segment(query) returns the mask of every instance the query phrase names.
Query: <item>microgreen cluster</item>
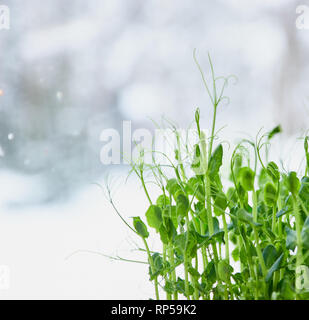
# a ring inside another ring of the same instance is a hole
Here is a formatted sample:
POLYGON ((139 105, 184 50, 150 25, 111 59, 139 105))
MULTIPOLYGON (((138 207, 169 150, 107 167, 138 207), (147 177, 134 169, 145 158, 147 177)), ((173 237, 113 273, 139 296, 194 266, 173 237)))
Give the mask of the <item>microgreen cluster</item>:
POLYGON ((215 77, 213 66, 209 57, 211 76, 211 85, 208 84, 200 66, 195 59, 213 108, 213 118, 210 136, 206 136, 200 125, 200 110, 195 112, 195 124, 198 141, 191 149, 187 143, 183 149, 176 130, 175 158, 169 160, 169 165, 165 166, 155 163, 148 165, 143 161, 143 153, 138 161, 132 164, 132 171, 137 174, 149 202, 149 207, 143 215, 134 217, 132 223, 123 220, 127 225, 143 242, 149 266, 149 276, 154 285, 156 299, 232 299, 309 299, 309 163, 308 136, 304 140, 304 145, 306 160, 303 176, 298 176, 296 172, 288 172, 282 169, 274 162, 269 160, 268 152, 271 139, 281 131, 280 126, 253 141, 244 140, 236 146, 229 160, 225 158, 223 145, 215 140, 217 110, 225 99, 224 92, 229 78, 215 77), (161 194, 156 200, 150 195, 145 178, 151 175, 156 184, 160 187, 161 194), (148 243, 150 237, 157 235, 162 244, 161 249, 156 253, 150 249, 148 243), (223 164, 230 169, 230 180, 227 184, 223 179, 220 170, 223 164), (168 166, 169 174, 165 173, 168 166))

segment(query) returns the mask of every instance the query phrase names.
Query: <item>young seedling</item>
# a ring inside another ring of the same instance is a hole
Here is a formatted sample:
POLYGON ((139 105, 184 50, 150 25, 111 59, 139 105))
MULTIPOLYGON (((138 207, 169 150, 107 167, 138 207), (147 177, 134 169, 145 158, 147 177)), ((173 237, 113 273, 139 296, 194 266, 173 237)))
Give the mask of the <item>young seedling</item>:
MULTIPOLYGON (((282 172, 276 163, 269 160, 269 147, 274 136, 281 132, 280 126, 253 141, 245 140, 237 145, 230 159, 225 158, 223 143, 216 144, 216 125, 217 111, 227 97, 223 96, 230 77, 216 77, 212 62, 209 55, 210 73, 211 81, 209 85, 194 52, 194 59, 211 102, 213 115, 210 133, 208 137, 200 127, 200 109, 196 110, 194 118, 198 140, 194 145, 182 139, 175 127, 171 130, 175 135, 175 158, 171 159, 164 153, 169 165, 157 163, 154 156, 152 165, 146 165, 143 160, 145 150, 141 152, 140 159, 132 163, 132 170, 139 178, 149 204, 143 215, 134 217, 131 224, 120 215, 111 197, 109 199, 113 207, 123 221, 142 241, 149 265, 149 276, 154 285, 156 299, 160 299, 159 292, 165 292, 165 298, 176 300, 181 297, 188 299, 229 299, 233 300, 248 299, 309 299, 309 288, 303 272, 298 271, 309 268, 309 163, 308 136, 304 140, 306 163, 303 177, 298 177, 296 172, 282 172), (160 188, 161 194, 156 200, 148 190, 145 174, 160 188), (148 245, 148 240, 151 236, 160 239, 162 249, 158 252, 151 251, 148 245), (225 165, 230 167, 232 187, 226 188, 227 184, 219 170, 225 165)), ((161 151, 151 151, 153 155, 161 151)))

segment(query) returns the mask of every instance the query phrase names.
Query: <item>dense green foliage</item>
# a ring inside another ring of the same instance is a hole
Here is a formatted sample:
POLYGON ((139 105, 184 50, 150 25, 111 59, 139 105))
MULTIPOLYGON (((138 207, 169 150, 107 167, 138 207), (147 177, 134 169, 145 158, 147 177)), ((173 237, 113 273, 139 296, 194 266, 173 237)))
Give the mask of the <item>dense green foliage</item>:
MULTIPOLYGON (((223 94, 229 78, 216 78, 210 60, 212 83, 208 85, 197 61, 196 62, 213 107, 213 119, 210 136, 206 138, 205 134, 200 127, 200 110, 196 111, 195 120, 198 143, 190 150, 187 144, 183 149, 176 143, 175 158, 169 162, 174 176, 167 175, 165 167, 154 162, 151 166, 144 163, 142 153, 140 160, 132 164, 132 170, 138 175, 149 202, 149 207, 145 212, 145 216, 133 218, 133 227, 129 227, 143 240, 148 258, 150 280, 154 282, 156 298, 177 299, 184 296, 188 299, 309 299, 308 269, 309 261, 309 162, 308 137, 304 139, 306 162, 303 176, 299 177, 296 172, 286 172, 275 163, 268 161, 268 149, 271 139, 282 131, 279 126, 254 141, 244 140, 237 145, 230 159, 226 159, 222 143, 215 146, 217 109, 225 98, 223 94), (152 199, 147 189, 145 173, 151 175, 163 193, 156 199, 152 199), (162 244, 161 252, 153 252, 148 248, 147 239, 155 233, 159 234, 162 244), (230 168, 230 183, 223 181, 220 169, 224 164, 230 168), (159 287, 165 291, 164 297, 159 297, 159 287), (218 91, 218 82, 224 83, 218 91)), ((176 142, 180 141, 176 131, 176 142)))

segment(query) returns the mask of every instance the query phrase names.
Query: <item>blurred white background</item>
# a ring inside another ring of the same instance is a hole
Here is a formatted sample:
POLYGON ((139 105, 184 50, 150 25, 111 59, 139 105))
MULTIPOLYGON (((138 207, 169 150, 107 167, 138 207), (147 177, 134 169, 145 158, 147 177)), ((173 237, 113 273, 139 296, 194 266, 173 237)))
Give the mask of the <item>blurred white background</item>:
MULTIPOLYGON (((210 124, 211 107, 192 57, 193 48, 197 48, 198 60, 208 74, 207 52, 211 55, 217 75, 236 75, 239 81, 229 86, 227 94, 232 102, 219 110, 218 128, 225 126, 220 138, 234 142, 245 133, 254 137, 262 126, 266 131, 281 123, 284 132, 275 148, 276 157, 285 159, 295 170, 301 161, 299 137, 308 129, 309 109, 309 31, 296 28, 296 8, 300 5, 309 5, 309 1, 281 0, 241 0, 193 1, 185 0, 155 1, 95 0, 91 1, 71 0, 30 0, 26 2, 0 0, 0 5, 9 5, 11 18, 10 29, 0 31, 0 264, 10 267, 10 288, 0 291, 0 299, 49 298, 108 299, 137 298, 144 299, 152 296, 152 288, 148 282, 147 268, 143 265, 111 261, 99 255, 87 253, 79 253, 65 259, 76 250, 89 250, 131 258, 139 255, 132 250, 134 238, 117 217, 95 183, 101 183, 108 172, 126 178, 126 166, 103 166, 100 162, 100 132, 107 128, 121 129, 122 120, 131 120, 133 128, 154 128, 150 119, 159 120, 163 114, 185 128, 190 124, 196 107, 200 107, 204 128, 210 124)), ((121 184, 115 196, 117 204, 125 216, 142 215, 148 205, 136 181, 132 178, 126 185, 121 184)))

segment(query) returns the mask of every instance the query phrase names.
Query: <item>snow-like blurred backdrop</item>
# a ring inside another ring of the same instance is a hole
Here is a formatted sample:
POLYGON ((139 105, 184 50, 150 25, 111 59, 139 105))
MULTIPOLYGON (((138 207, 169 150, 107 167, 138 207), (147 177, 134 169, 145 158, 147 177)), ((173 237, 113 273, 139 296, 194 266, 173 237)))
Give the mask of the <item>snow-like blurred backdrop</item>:
MULTIPOLYGON (((107 173, 126 178, 127 166, 104 166, 100 161, 100 151, 103 145, 99 134, 106 128, 120 129, 124 120, 132 120, 132 128, 154 128, 151 119, 158 121, 162 115, 178 123, 180 127, 187 127, 193 119, 193 111, 200 106, 204 128, 210 123, 210 105, 192 56, 195 47, 201 65, 208 72, 207 52, 211 54, 217 75, 237 75, 238 82, 229 86, 227 93, 231 100, 230 104, 220 109, 218 127, 225 126, 220 138, 235 141, 244 134, 255 136, 259 129, 270 130, 278 124, 282 124, 283 134, 277 140, 274 152, 278 158, 285 158, 296 171, 302 159, 300 138, 308 127, 309 113, 309 30, 296 28, 296 8, 300 5, 309 5, 309 1, 279 0, 227 0, 207 1, 172 0, 168 1, 140 0, 66 0, 24 1, 0 0, 0 5, 7 5, 10 10, 10 30, 0 30, 0 265, 8 266, 10 271, 10 287, 0 291, 0 299, 17 298, 93 298, 97 299, 146 298, 152 296, 152 287, 147 281, 147 267, 140 265, 113 261, 96 254, 78 253, 67 259, 75 250, 90 250, 113 256, 135 257, 135 240, 113 211, 95 183, 102 183, 107 173)), ((147 206, 146 199, 133 177, 126 185, 120 184, 115 196, 117 204, 125 216, 142 215, 147 206)))

